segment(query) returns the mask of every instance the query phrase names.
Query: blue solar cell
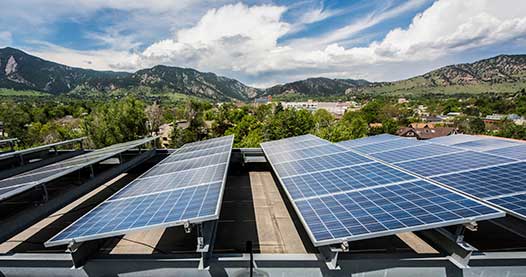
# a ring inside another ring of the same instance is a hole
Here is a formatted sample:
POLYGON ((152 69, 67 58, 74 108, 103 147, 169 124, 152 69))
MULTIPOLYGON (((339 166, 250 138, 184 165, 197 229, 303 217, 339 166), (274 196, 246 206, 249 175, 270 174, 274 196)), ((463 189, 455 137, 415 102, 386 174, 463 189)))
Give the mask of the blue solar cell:
POLYGON ((489 153, 502 156, 519 160, 526 160, 526 144, 515 146, 510 147, 492 150, 491 150, 486 153, 489 153))
POLYGON ((323 145, 330 145, 330 143, 324 140, 314 137, 308 137, 310 138, 305 140, 299 141, 284 141, 280 143, 276 143, 272 142, 263 144, 265 148, 273 153, 287 152, 302 149, 323 145))
POLYGON ((483 139, 455 144, 453 146, 471 150, 480 151, 487 151, 507 147, 521 145, 518 143, 503 139, 491 139, 487 138, 489 139, 483 139))
POLYGON ((387 134, 382 134, 380 135, 372 136, 368 137, 351 140, 339 142, 337 144, 342 146, 352 148, 368 144, 383 142, 387 141, 400 139, 400 137, 398 136, 387 134))
POLYGON ((217 182, 223 180, 227 166, 226 162, 222 164, 206 167, 198 168, 181 171, 176 171, 168 174, 158 175, 145 175, 140 178, 136 179, 109 199, 115 199, 128 197, 145 194, 153 192, 172 190, 195 185, 217 182))
POLYGON ((365 164, 325 171, 291 177, 282 178, 283 184, 293 199, 297 199, 334 193, 370 187, 392 183, 416 179, 417 178, 396 169, 377 162, 365 164))
POLYGON ((219 153, 230 152, 232 146, 228 145, 226 146, 220 146, 207 149, 193 151, 179 154, 180 153, 176 152, 165 159, 164 158, 163 162, 170 162, 179 161, 201 157, 219 153))
POLYGON ((498 198, 490 200, 492 203, 505 208, 520 216, 524 219, 526 219, 526 193, 522 193, 524 194, 513 195, 505 197, 498 198))
POLYGON ((465 151, 461 149, 455 148, 437 144, 427 144, 423 145, 388 151, 372 154, 370 155, 385 162, 394 163, 433 156, 463 151, 465 151))
POLYGON ((427 177, 442 174, 452 173, 464 170, 475 169, 482 167, 497 165, 515 161, 514 160, 478 152, 466 151, 467 152, 462 152, 422 159, 414 161, 409 161, 395 164, 404 169, 427 177))
POLYGON ((479 140, 484 139, 481 137, 477 137, 477 136, 458 134, 460 135, 452 135, 435 138, 431 139, 430 142, 435 143, 446 145, 453 145, 465 142, 479 140))
POLYGON ((328 143, 323 145, 286 152, 280 152, 276 153, 270 152, 265 148, 265 152, 273 164, 281 163, 289 161, 304 159, 319 156, 341 152, 347 151, 346 149, 339 146, 332 144, 328 143))
MULTIPOLYGON (((82 241, 118 235, 142 228, 166 227, 178 225, 187 222, 200 222, 218 218, 220 198, 226 175, 230 155, 230 151, 225 151, 221 154, 214 155, 209 149, 201 149, 200 145, 207 145, 214 149, 222 149, 223 146, 216 147, 217 143, 203 142, 191 144, 193 151, 182 153, 174 153, 133 181, 100 205, 86 214, 67 228, 46 243, 45 246, 50 246, 69 243, 71 239, 82 241), (203 151, 208 151, 207 162, 199 158, 189 159, 189 155, 201 156, 203 151), (188 164, 184 165, 180 162, 170 162, 182 159, 188 164), (211 163, 224 162, 203 167, 206 162, 211 163)), ((221 144, 228 144, 224 147, 231 149, 233 141, 233 135, 228 137, 212 140, 221 144)))
POLYGON ((195 151, 200 150, 206 150, 215 147, 225 146, 229 146, 230 145, 230 141, 226 140, 216 140, 212 139, 212 142, 206 143, 196 144, 191 146, 187 146, 185 145, 177 150, 178 154, 195 151))
POLYGON ((352 148, 357 151, 368 154, 379 152, 392 150, 406 147, 422 145, 427 143, 413 139, 400 138, 400 139, 383 142, 366 145, 352 148))
POLYGON ((296 201, 297 206, 314 239, 315 245, 329 244, 333 240, 356 240, 374 236, 391 234, 403 231, 427 229, 433 226, 442 226, 457 223, 466 222, 482 217, 494 217, 503 216, 501 213, 487 206, 445 189, 426 181, 417 181, 395 185, 392 185, 353 192, 331 195, 323 197, 296 201))
POLYGON ((522 191, 526 191, 526 163, 515 163, 506 165, 465 172, 439 176, 432 179, 479 198, 489 198, 518 192, 522 191))
POLYGON ((186 222, 199 217, 210 217, 218 213, 217 208, 218 195, 221 188, 221 182, 211 184, 193 187, 162 193, 151 194, 132 198, 104 202, 53 238, 49 241, 56 242, 66 242, 72 239, 80 241, 95 239, 102 235, 111 235, 113 236, 122 234, 145 227, 153 227, 167 223, 173 226, 182 221, 186 222))
POLYGON ((274 164, 274 167, 280 176, 284 177, 301 174, 310 173, 330 169, 355 165, 365 163, 372 162, 372 160, 361 155, 348 151, 339 153, 293 161, 282 163, 274 164))
POLYGON ((216 164, 226 163, 230 155, 230 152, 224 152, 222 153, 214 154, 197 158, 171 162, 166 162, 162 161, 154 168, 148 172, 146 176, 160 175, 162 174, 171 173, 184 170, 196 168, 204 167, 216 164))

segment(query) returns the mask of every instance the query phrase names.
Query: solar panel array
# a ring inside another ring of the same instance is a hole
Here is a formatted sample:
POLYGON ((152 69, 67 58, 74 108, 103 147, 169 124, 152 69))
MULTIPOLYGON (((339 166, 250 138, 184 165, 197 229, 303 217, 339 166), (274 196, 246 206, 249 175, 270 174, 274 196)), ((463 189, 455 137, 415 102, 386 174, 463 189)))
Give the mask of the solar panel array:
MULTIPOLYGON (((293 205, 300 216, 315 246, 327 245, 341 242, 388 235, 400 232, 420 230, 499 217, 504 214, 487 205, 398 169, 393 166, 375 160, 361 153, 347 150, 341 146, 333 144, 311 135, 307 135, 283 140, 262 143, 261 146, 293 205)), ((382 149, 370 146, 374 144, 384 144, 393 147, 405 148, 420 145, 418 141, 387 135, 345 142, 368 153, 381 153, 382 149)))
POLYGON ((145 144, 157 139, 157 137, 150 137, 124 143, 116 144, 74 157, 67 159, 42 167, 8 178, 0 180, 0 201, 18 194, 45 183, 61 177, 76 171, 87 166, 97 163, 129 150, 145 144))
POLYGON ((1 153, 0 156, 0 160, 19 156, 31 153, 33 153, 65 145, 82 142, 85 138, 86 137, 81 137, 83 138, 79 138, 58 142, 54 143, 35 147, 21 150, 5 153, 1 153))
POLYGON ((46 246, 66 244, 73 240, 78 242, 125 234, 132 231, 150 228, 167 227, 218 219, 220 207, 233 141, 233 135, 184 145, 159 163, 150 169, 52 238, 46 242, 46 246))
POLYGON ((355 151, 370 155, 371 157, 393 165, 410 172, 448 186, 462 192, 487 201, 519 217, 526 219, 526 203, 523 199, 526 195, 526 182, 524 182, 526 175, 526 143, 515 140, 466 135, 454 135, 436 138, 428 141, 415 141, 416 146, 404 147, 394 143, 406 139, 393 136, 382 135, 361 139, 358 143, 351 141, 343 142, 339 144, 355 151), (375 149, 376 153, 368 153, 362 149, 375 149))

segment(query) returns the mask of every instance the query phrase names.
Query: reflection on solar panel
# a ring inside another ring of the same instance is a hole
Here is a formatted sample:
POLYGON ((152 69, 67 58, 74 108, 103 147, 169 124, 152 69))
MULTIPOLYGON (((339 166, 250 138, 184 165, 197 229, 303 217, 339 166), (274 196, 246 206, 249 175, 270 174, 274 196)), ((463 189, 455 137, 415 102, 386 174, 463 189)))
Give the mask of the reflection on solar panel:
POLYGON ((301 149, 293 151, 283 152, 278 152, 276 153, 272 152, 273 154, 269 156, 269 159, 278 163, 309 158, 319 156, 341 152, 346 152, 347 150, 343 148, 329 143, 324 143, 326 144, 321 144, 317 146, 306 148, 301 149))
POLYGON ((219 138, 185 145, 150 169, 51 239, 44 245, 49 246, 66 244, 73 240, 78 242, 120 235, 133 231, 147 228, 168 227, 189 223, 195 223, 218 219, 222 195, 232 148, 233 136, 219 138), (209 149, 224 150, 221 152, 210 153, 209 149))
POLYGON ((382 135, 373 136, 357 139, 340 142, 336 144, 346 147, 356 147, 365 145, 373 143, 385 142, 386 141, 397 140, 401 139, 400 137, 388 134, 380 134, 382 135))
POLYGON ((466 149, 480 151, 487 151, 501 148, 520 145, 519 143, 501 139, 481 139, 479 140, 471 141, 455 144, 453 145, 456 147, 464 148, 466 149))
POLYGON ((466 142, 480 140, 484 138, 475 136, 468 135, 464 135, 460 134, 458 135, 453 135, 440 137, 431 139, 430 142, 446 145, 452 145, 461 143, 466 142))
POLYGON ((385 186, 366 190, 356 191, 297 201, 296 205, 308 226, 312 236, 319 245, 341 242, 343 238, 350 240, 356 240, 392 234, 402 232, 434 228, 464 223, 471 218, 480 220, 493 218, 500 215, 498 211, 428 182, 422 180, 407 183, 385 186))
POLYGON ((381 152, 372 154, 370 155, 376 158, 390 163, 395 163, 405 161, 433 156, 442 155, 451 153, 464 151, 464 150, 447 146, 435 144, 423 144, 425 145, 416 146, 400 149, 389 151, 381 152))
POLYGON ((6 179, 0 180, 0 200, 2 200, 45 183, 69 174, 85 167, 105 160, 128 150, 133 149, 157 139, 157 137, 151 137, 114 145, 71 158, 23 173, 6 179), (16 189, 11 189, 8 187, 16 187, 16 189))
MULTIPOLYGON (((286 152, 286 154, 272 151, 283 145, 292 143, 284 140, 262 143, 262 147, 289 198, 299 214, 315 246, 327 245, 340 242, 382 236, 401 232, 427 229, 499 217, 505 214, 486 205, 393 167, 376 161, 372 161, 363 155, 350 151, 327 147, 328 142, 319 139, 321 146, 315 147, 321 149, 316 158, 312 158, 309 148, 286 152), (335 156, 351 154, 362 156, 363 159, 350 159, 347 166, 340 165, 346 162, 337 163, 337 168, 330 168, 335 156), (289 161, 284 163, 283 158, 289 161)), ((381 141, 393 142, 407 139, 398 139, 391 136, 382 136, 359 143, 372 145, 381 141)))
POLYGON ((399 139, 390 141, 383 142, 370 144, 362 146, 354 147, 350 148, 366 154, 371 154, 373 153, 387 151, 402 148, 421 145, 426 143, 413 139, 399 139))
POLYGON ((482 153, 470 151, 455 153, 427 158, 399 163, 396 165, 404 169, 427 177, 442 174, 446 174, 459 171, 473 169, 512 162, 514 162, 514 160, 482 153))
POLYGON ((521 145, 503 148, 487 151, 487 153, 493 154, 515 159, 520 160, 526 160, 526 146, 525 144, 521 144, 521 145))

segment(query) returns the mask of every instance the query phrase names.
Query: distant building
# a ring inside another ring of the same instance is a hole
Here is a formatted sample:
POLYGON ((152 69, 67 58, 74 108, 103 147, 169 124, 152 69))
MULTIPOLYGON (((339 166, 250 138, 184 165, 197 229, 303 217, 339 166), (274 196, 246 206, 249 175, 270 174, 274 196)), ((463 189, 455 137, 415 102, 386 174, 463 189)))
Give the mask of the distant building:
POLYGON ((519 125, 523 125, 526 121, 526 119, 522 116, 520 116, 516 114, 510 114, 506 115, 502 114, 490 114, 492 115, 487 115, 483 120, 487 129, 492 130, 496 130, 500 129, 500 123, 505 120, 509 120, 514 122, 514 124, 519 125))
POLYGON ((264 105, 265 105, 272 102, 272 96, 270 95, 266 97, 263 97, 255 98, 253 103, 255 106, 264 105))
POLYGON ((432 139, 433 138, 451 135, 457 133, 457 129, 449 127, 434 127, 434 124, 424 123, 414 123, 406 127, 401 129, 396 133, 400 136, 405 137, 414 137, 420 140, 432 139))
POLYGON ((399 98, 398 100, 398 104, 404 104, 409 102, 410 101, 405 98, 399 98))
POLYGON ((319 109, 324 109, 333 114, 337 116, 341 116, 348 110, 358 110, 362 107, 355 101, 343 102, 319 102, 310 100, 305 102, 280 102, 284 108, 303 109, 311 111, 315 111, 319 109))

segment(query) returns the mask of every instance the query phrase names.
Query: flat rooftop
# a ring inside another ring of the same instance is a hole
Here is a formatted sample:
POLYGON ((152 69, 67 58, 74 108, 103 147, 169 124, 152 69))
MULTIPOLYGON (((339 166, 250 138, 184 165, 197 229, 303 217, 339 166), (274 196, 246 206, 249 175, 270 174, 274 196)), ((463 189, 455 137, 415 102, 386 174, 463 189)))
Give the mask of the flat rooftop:
POLYGON ((95 178, 89 178, 89 172, 80 171, 78 175, 63 178, 50 186, 50 200, 60 202, 48 215, 26 222, 24 212, 46 207, 46 203, 34 199, 16 198, 0 204, 0 209, 5 212, 0 220, 1 224, 21 224, 17 232, 9 235, 0 244, 0 275, 11 276, 55 276, 59 275, 78 276, 120 275, 135 276, 194 275, 199 276, 220 275, 247 276, 250 263, 246 242, 252 242, 256 272, 262 275, 309 276, 362 274, 366 276, 388 275, 393 276, 423 275, 430 276, 521 276, 526 268, 526 225, 522 221, 507 217, 501 219, 479 222, 476 231, 465 230, 464 240, 477 249, 471 257, 470 268, 460 269, 451 263, 440 242, 425 232, 411 232, 377 238, 350 242, 349 251, 339 256, 340 270, 329 270, 310 240, 294 209, 291 205, 269 163, 262 159, 258 149, 253 149, 249 152, 260 158, 246 164, 242 149, 233 149, 211 257, 208 270, 198 269, 199 257, 196 253, 197 229, 186 230, 184 226, 152 229, 100 240, 95 250, 86 256, 86 262, 79 268, 72 268, 71 256, 67 246, 43 247, 46 241, 167 156, 172 150, 158 150, 156 154, 118 174, 103 175, 115 166, 111 163, 97 164, 95 178), (62 195, 90 183, 98 183, 86 192, 70 199, 61 199, 62 195))

